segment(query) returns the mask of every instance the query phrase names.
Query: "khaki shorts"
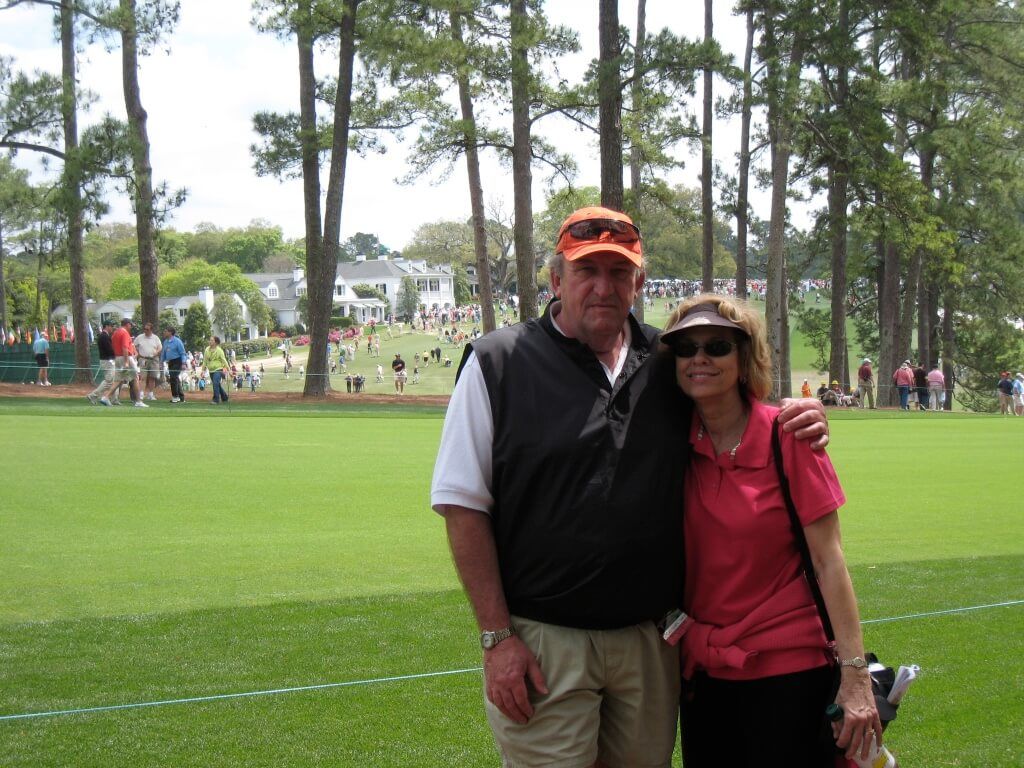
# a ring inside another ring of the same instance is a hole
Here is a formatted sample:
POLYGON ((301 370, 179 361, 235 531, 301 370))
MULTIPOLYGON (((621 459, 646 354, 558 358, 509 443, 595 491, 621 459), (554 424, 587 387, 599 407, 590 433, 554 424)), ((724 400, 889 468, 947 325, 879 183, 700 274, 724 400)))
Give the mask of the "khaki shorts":
POLYGON ((130 356, 126 358, 122 357, 116 358, 115 368, 117 380, 129 382, 135 379, 139 370, 137 360, 130 356))
POLYGON ((162 374, 162 363, 159 358, 139 358, 140 373, 144 376, 148 376, 158 380, 162 374))
POLYGON ((517 633, 538 658, 549 692, 543 697, 530 689, 535 713, 525 726, 513 722, 485 697, 486 714, 506 768, 541 766, 549 768, 584 768, 599 759, 616 768, 669 768, 676 736, 679 689, 679 651, 663 642, 653 622, 612 630, 579 630, 512 617, 517 633))

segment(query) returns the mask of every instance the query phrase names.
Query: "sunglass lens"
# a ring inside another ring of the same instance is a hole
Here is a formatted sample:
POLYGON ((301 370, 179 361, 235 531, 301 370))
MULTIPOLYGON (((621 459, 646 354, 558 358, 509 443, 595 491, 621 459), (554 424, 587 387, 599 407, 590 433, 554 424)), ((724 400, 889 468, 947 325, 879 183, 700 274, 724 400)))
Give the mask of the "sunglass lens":
POLYGON ((704 345, 704 349, 707 354, 712 357, 723 357, 729 354, 733 348, 732 342, 721 340, 713 340, 704 345))
POLYGON ((698 345, 693 342, 680 340, 672 344, 672 350, 677 357, 686 358, 690 358, 695 356, 699 348, 698 345))
POLYGON ((584 240, 596 239, 604 232, 610 233, 615 240, 634 242, 639 238, 638 231, 627 223, 611 219, 593 219, 574 223, 568 227, 568 231, 573 238, 584 240))
POLYGON ((703 345, 699 345, 695 342, 684 340, 679 340, 674 342, 670 345, 675 356, 682 358, 691 358, 695 356, 699 350, 703 349, 706 355, 710 357, 722 357, 726 356, 733 350, 735 345, 731 342, 726 340, 713 340, 703 345))

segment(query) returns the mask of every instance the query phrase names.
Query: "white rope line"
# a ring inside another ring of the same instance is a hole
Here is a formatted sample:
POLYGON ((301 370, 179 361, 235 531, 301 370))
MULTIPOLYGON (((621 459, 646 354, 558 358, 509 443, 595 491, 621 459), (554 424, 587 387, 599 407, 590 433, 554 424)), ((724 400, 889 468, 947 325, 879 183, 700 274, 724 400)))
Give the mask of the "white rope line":
MULTIPOLYGON (((24 720, 44 717, 103 712, 190 703, 195 703, 329 689, 422 679, 480 672, 482 667, 474 667, 460 669, 341 682, 262 690, 246 692, 210 695, 144 702, 7 715, 0 715, 0 721, 24 720)), ((1024 599, 1004 602, 950 609, 861 621, 861 624, 873 624, 959 613, 978 610, 1012 606, 1024 604, 1024 599)))
POLYGON ((9 715, 0 715, 0 721, 37 718, 52 716, 99 712, 221 700, 262 696, 278 694, 356 686, 453 675, 481 671, 480 667, 462 669, 351 681, 243 692, 124 704, 9 715))
POLYGON ((1005 607, 1024 604, 1024 600, 1015 600, 998 603, 966 607, 927 612, 922 613, 868 620, 862 620, 861 625, 884 623, 908 619, 912 619, 966 612, 992 608, 1005 607))

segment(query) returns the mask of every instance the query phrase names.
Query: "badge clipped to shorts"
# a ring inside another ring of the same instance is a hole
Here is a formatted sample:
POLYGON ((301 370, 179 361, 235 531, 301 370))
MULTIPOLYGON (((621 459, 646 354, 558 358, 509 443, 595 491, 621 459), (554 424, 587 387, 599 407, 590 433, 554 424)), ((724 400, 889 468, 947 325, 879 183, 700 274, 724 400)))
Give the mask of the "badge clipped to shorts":
POLYGON ((667 613, 659 623, 658 627, 665 642, 672 646, 677 645, 695 621, 680 609, 673 609, 667 613))

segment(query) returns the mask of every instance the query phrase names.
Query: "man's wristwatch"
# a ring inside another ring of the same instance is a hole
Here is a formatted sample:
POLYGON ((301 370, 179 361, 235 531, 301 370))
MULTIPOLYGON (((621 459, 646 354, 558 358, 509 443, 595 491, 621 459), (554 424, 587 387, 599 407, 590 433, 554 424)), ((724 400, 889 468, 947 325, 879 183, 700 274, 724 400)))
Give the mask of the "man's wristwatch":
POLYGON ((841 660, 839 661, 840 667, 851 667, 857 669, 865 669, 868 665, 865 659, 859 656, 856 656, 851 659, 841 660))
POLYGON ((481 647, 485 650, 491 650, 501 642, 511 637, 514 633, 514 629, 509 627, 493 631, 485 631, 481 633, 480 639, 481 647))

